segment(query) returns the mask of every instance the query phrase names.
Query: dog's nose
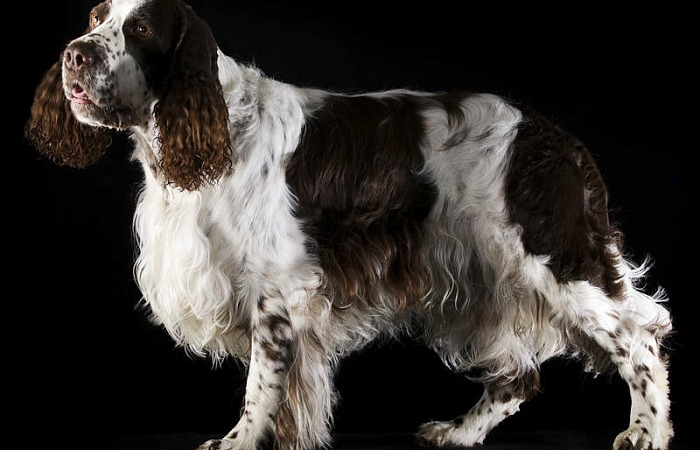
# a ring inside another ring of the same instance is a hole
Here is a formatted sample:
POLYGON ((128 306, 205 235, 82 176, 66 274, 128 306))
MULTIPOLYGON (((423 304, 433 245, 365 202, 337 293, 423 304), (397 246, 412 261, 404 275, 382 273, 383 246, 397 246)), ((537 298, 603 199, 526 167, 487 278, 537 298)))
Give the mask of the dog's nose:
POLYGON ((64 52, 64 65, 71 70, 79 70, 91 66, 96 63, 97 56, 96 55, 95 46, 93 43, 79 42, 74 42, 69 45, 64 52))

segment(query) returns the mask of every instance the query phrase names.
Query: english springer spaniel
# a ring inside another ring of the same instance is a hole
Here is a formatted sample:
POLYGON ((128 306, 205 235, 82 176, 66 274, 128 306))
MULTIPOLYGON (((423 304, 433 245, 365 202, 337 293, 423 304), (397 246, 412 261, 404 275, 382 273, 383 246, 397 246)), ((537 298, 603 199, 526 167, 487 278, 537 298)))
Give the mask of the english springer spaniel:
POLYGON ((466 92, 433 93, 399 90, 351 95, 294 86, 265 77, 257 68, 240 64, 220 51, 209 27, 182 0, 109 0, 92 9, 86 34, 70 42, 38 87, 25 134, 36 148, 56 163, 82 168, 96 161, 109 147, 114 130, 128 132, 144 176, 133 223, 139 249, 133 274, 155 324, 165 327, 177 344, 216 361, 232 356, 246 362, 247 380, 241 418, 225 436, 202 443, 199 450, 277 448, 285 450, 308 450, 332 445, 333 409, 338 399, 332 383, 339 360, 380 337, 412 337, 433 349, 450 369, 483 384, 483 396, 467 413, 452 420, 425 423, 417 432, 417 441, 428 447, 446 448, 481 444, 489 432, 539 391, 539 366, 554 357, 580 358, 590 372, 617 371, 631 390, 630 426, 614 439, 613 450, 667 450, 672 433, 664 338, 673 329, 663 289, 648 294, 640 287, 648 268, 647 259, 636 263, 622 250, 622 234, 609 220, 606 187, 594 160, 581 142, 534 111, 495 95, 466 92))

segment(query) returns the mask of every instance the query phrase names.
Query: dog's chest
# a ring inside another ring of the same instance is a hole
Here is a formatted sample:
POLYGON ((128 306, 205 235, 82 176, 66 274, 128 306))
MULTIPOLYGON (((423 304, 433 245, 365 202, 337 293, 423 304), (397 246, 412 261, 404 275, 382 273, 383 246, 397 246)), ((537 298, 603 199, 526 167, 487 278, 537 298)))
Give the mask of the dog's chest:
POLYGON ((304 254, 304 237, 292 212, 293 204, 282 168, 264 162, 253 168, 242 168, 229 179, 224 180, 223 186, 207 199, 205 219, 210 221, 207 227, 211 243, 217 247, 221 246, 223 257, 234 257, 244 270, 256 273, 261 273, 285 271, 289 266, 293 266, 304 254))
MULTIPOLYGON (((305 258, 304 236, 292 212, 292 202, 282 169, 263 161, 237 165, 232 175, 224 178, 218 184, 193 192, 185 192, 148 182, 139 202, 135 219, 143 264, 161 272, 156 278, 162 281, 170 278, 174 272, 190 278, 192 273, 208 273, 233 286, 246 286, 246 290, 259 290, 251 283, 261 283, 289 272, 305 258)), ((184 286, 190 291, 197 287, 184 286)), ((197 296, 197 292, 189 292, 193 296, 197 296)))

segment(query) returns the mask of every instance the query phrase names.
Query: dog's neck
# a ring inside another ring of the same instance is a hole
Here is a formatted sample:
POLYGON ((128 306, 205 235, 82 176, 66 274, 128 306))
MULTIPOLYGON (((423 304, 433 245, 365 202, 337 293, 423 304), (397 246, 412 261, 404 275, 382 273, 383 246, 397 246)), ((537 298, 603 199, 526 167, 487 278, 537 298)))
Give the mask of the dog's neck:
MULTIPOLYGON (((278 148, 281 152, 280 156, 293 152, 297 143, 302 126, 304 114, 316 107, 326 94, 321 90, 302 88, 269 78, 255 67, 239 63, 219 50, 218 55, 218 75, 229 116, 229 128, 231 133, 233 150, 236 155, 235 160, 240 164, 250 160, 252 151, 257 148, 278 148), (270 141, 282 139, 287 145, 280 146, 270 141)), ((161 185, 168 185, 159 170, 159 128, 153 112, 157 101, 151 107, 151 118, 147 124, 129 129, 131 138, 135 145, 132 159, 141 163, 147 178, 152 177, 161 185)))

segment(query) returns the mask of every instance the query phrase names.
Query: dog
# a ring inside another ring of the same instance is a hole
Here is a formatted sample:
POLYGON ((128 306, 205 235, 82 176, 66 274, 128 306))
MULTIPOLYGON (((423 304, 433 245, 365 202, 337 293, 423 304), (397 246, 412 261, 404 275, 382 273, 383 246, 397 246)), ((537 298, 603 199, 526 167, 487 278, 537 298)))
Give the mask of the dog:
POLYGON ((167 330, 177 345, 216 362, 233 356, 246 363, 247 379, 241 417, 227 435, 203 443, 198 450, 270 448, 308 450, 332 446, 333 409, 339 399, 332 382, 340 359, 382 337, 411 337, 433 349, 450 369, 483 385, 483 395, 467 413, 449 421, 424 423, 416 433, 417 442, 428 447, 448 448, 481 444, 492 429, 539 391, 539 366, 551 358, 579 358, 588 372, 616 372, 631 388, 630 425, 611 443, 614 450, 666 450, 672 437, 665 339, 673 328, 663 288, 649 295, 641 287, 650 267, 649 257, 638 263, 624 253, 622 233, 610 220, 606 184, 585 145, 535 110, 496 95, 470 92, 422 92, 402 89, 351 95, 295 86, 266 77, 258 68, 238 63, 221 51, 209 26, 182 0, 110 0, 93 7, 86 32, 69 43, 37 87, 25 133, 32 146, 56 164, 82 168, 94 163, 108 150, 115 132, 127 132, 143 174, 133 222, 137 249, 134 277, 153 323, 167 330))

